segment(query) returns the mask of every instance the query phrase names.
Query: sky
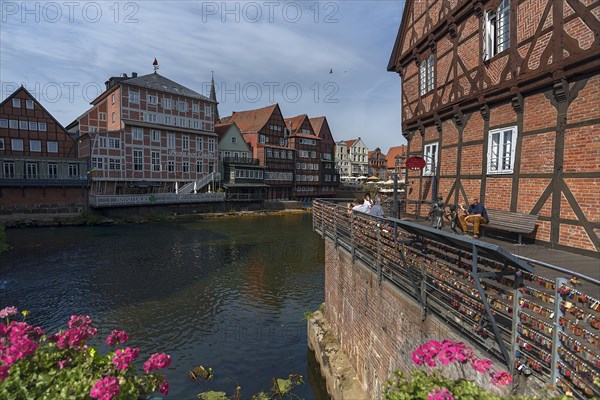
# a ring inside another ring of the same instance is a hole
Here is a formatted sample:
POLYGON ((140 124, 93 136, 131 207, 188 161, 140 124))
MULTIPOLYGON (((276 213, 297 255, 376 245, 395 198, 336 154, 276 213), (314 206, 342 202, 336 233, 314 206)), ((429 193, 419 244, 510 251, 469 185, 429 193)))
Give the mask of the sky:
POLYGON ((204 95, 209 94, 211 76, 214 72, 220 115, 261 107, 277 102, 286 118, 305 113, 312 117, 326 115, 336 141, 361 137, 370 149, 378 147, 383 151, 406 142, 401 133, 400 106, 400 79, 396 73, 386 71, 400 23, 404 2, 387 0, 381 1, 191 1, 103 1, 27 2, 2 0, 0 4, 0 96, 2 100, 23 84, 59 122, 66 126, 89 108, 90 101, 102 92, 109 77, 136 71, 139 76, 153 72, 152 62, 156 56, 159 63, 158 73, 204 95))

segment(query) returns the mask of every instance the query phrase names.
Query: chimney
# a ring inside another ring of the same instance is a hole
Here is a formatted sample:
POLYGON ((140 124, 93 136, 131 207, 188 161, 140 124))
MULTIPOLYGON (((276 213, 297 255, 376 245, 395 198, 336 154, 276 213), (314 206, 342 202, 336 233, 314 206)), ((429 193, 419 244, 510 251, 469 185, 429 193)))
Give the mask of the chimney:
POLYGON ((137 72, 132 72, 131 75, 132 78, 137 78, 138 75, 137 72))
POLYGON ((127 74, 125 73, 123 73, 119 76, 122 78, 127 78, 127 74))

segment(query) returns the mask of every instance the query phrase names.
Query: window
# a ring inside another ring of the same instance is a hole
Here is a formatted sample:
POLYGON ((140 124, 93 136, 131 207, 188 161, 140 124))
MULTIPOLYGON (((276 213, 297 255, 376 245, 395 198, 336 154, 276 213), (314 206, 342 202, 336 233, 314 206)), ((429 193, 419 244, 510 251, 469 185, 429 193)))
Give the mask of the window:
POLYGON ((16 98, 13 98, 12 101, 12 106, 16 108, 20 108, 21 106, 21 104, 20 99, 16 98))
POLYGON ((232 143, 236 143, 237 139, 236 137, 232 137, 231 140, 232 143))
POLYGON ((68 164, 68 173, 70 178, 77 178, 79 175, 79 168, 78 164, 68 164))
POLYGON ((14 178, 15 176, 15 163, 13 162, 4 162, 3 165, 3 169, 4 177, 7 178, 14 178))
POLYGON ((54 179, 58 177, 58 165, 55 163, 48 163, 47 167, 48 169, 48 178, 54 179))
POLYGON ((5 149, 4 142, 4 138, 0 138, 0 150, 4 150, 5 149))
POLYGON ((47 141, 47 152, 50 153, 58 153, 58 142, 54 141, 47 141))
POLYGON ((192 111, 195 113, 199 113, 200 109, 199 104, 193 104, 192 107, 192 111))
POLYGON ((111 104, 114 104, 115 102, 115 96, 114 92, 111 96, 111 104))
POLYGON ((515 148, 516 147, 517 131, 517 126, 493 130, 489 132, 488 151, 488 163, 487 170, 488 174, 506 174, 513 173, 515 148))
POLYGON ((38 176, 38 168, 37 163, 33 162, 27 162, 25 166, 26 168, 26 172, 25 170, 26 175, 25 178, 28 179, 36 179, 38 176))
POLYGON ((132 130, 132 136, 133 140, 142 140, 143 138, 143 128, 137 127, 133 127, 132 130))
POLYGON ((196 161, 196 173, 202 173, 203 171, 203 165, 202 161, 196 161))
POLYGON ((210 152, 214 152, 215 150, 215 139, 209 139, 208 142, 208 151, 210 152))
POLYGON ((186 112, 187 110, 187 103, 183 101, 178 101, 177 103, 177 107, 178 111, 182 112, 186 112))
POLYGON ((38 125, 38 131, 43 131, 44 133, 47 129, 47 124, 42 122, 39 122, 38 125))
POLYGON ((103 170, 103 158, 92 158, 92 167, 96 167, 97 170, 103 170))
POLYGON ((9 123, 10 128, 13 129, 18 129, 19 126, 19 122, 16 120, 10 120, 9 123))
POLYGON ((423 158, 425 159, 426 163, 425 167, 423 171, 423 176, 432 176, 437 174, 436 168, 437 166, 437 155, 438 143, 433 143, 425 145, 424 150, 424 154, 423 158))
POLYGON ((272 150, 271 148, 267 148, 266 151, 266 156, 267 158, 271 158, 272 156, 272 150))
POLYGON ((288 151, 288 159, 291 159, 289 160, 293 159, 293 153, 292 151, 288 151))
POLYGON ((169 133, 168 136, 168 144, 167 144, 168 149, 175 149, 176 145, 175 144, 175 134, 173 133, 169 133))
POLYGON ((435 85, 434 77, 435 73, 435 59, 434 54, 430 54, 427 60, 423 60, 420 65, 419 70, 420 83, 419 86, 420 90, 420 94, 423 95, 430 91, 434 89, 435 85))
POLYGON ((189 173, 190 171, 190 166, 189 161, 183 161, 182 164, 182 172, 185 173, 189 173))
POLYGON ((41 152, 41 141, 39 140, 31 140, 29 141, 30 147, 30 151, 33 152, 41 152))
POLYGON ((34 104, 33 100, 26 100, 26 108, 29 109, 34 109, 34 104))
POLYGON ((158 103, 158 98, 157 96, 149 95, 147 97, 147 101, 148 105, 157 105, 158 103))
POLYGON ((7 119, 0 119, 0 128, 8 128, 9 124, 7 119))
POLYGON ((165 124, 167 125, 169 125, 173 124, 173 120, 171 116, 165 116, 165 124))
POLYGON ((156 123, 157 121, 157 116, 155 113, 151 113, 147 112, 143 114, 144 116, 144 121, 147 122, 156 123))
POLYGON ((160 142, 161 138, 161 135, 159 130, 151 130, 151 140, 156 142, 160 142))
POLYGON ((160 167, 160 152, 156 151, 152 151, 151 154, 151 159, 152 171, 153 171, 157 172, 161 170, 160 167))
POLYGON ((99 122, 100 121, 106 121, 107 119, 107 113, 103 112, 99 112, 98 115, 99 122))
POLYGON ((212 106, 208 105, 205 105, 205 117, 211 117, 212 115, 212 106))
POLYGON ((23 139, 11 139, 11 149, 14 151, 23 151, 23 139))
POLYGON ((133 161, 134 171, 142 171, 143 169, 143 150, 133 150, 133 161))
POLYGON ((496 11, 486 12, 484 14, 484 31, 483 50, 484 60, 488 60, 510 47, 510 4, 509 0, 502 0, 499 5, 496 11))
POLYGON ((138 92, 130 92, 129 95, 129 102, 132 103, 139 104, 139 100, 140 100, 138 92))
POLYGON ((167 164, 167 168, 168 172, 175 172, 175 161, 168 161, 167 164))
POLYGON ((172 106, 172 101, 171 99, 163 98, 162 102, 163 108, 164 109, 172 110, 170 109, 174 108, 172 106))
POLYGON ((203 150, 203 142, 202 137, 196 137, 196 152, 199 152, 203 150))
POLYGON ((108 138, 108 147, 111 148, 116 149, 120 149, 120 139, 114 138, 108 138))
POLYGON ((117 158, 109 158, 108 160, 108 164, 109 170, 120 170, 121 168, 121 160, 117 158))
POLYGON ((187 135, 183 135, 182 138, 182 150, 189 150, 189 145, 190 141, 189 140, 189 136, 187 135))
POLYGON ((116 118, 116 113, 114 112, 112 112, 111 117, 111 121, 114 122, 115 122, 116 118))
POLYGON ((29 126, 28 121, 19 121, 19 129, 24 130, 28 130, 29 126))

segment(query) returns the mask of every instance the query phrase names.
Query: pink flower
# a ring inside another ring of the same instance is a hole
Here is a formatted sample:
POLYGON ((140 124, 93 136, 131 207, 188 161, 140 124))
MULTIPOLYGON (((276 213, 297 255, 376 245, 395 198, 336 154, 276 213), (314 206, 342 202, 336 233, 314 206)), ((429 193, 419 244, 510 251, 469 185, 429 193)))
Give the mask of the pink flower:
POLYGON ((507 371, 501 370, 491 375, 492 379, 492 384, 499 387, 512 383, 512 375, 510 375, 507 371))
POLYGON ((144 364, 144 369, 146 373, 150 373, 150 371, 155 370, 166 368, 171 365, 171 356, 164 353, 156 353, 151 355, 149 359, 144 364))
POLYGON ((68 327, 71 328, 77 328, 81 327, 83 328, 92 326, 92 322, 90 317, 89 316, 77 315, 72 315, 69 322, 68 323, 68 327))
POLYGON ((8 306, 10 307, 5 307, 4 309, 0 310, 0 318, 7 318, 7 317, 16 315, 18 313, 18 309, 17 308, 13 306, 8 306))
POLYGON ((479 373, 484 374, 490 369, 492 365, 492 361, 489 359, 473 359, 471 362, 471 366, 479 373))
POLYGON ((419 366, 420 366, 423 364, 424 358, 421 350, 419 349, 415 350, 417 351, 412 352, 412 359, 415 364, 419 366))
POLYGON ((99 400, 110 400, 119 395, 120 391, 120 387, 117 378, 107 376, 103 379, 95 383, 90 392, 90 396, 99 400))
POLYGON ((454 400, 454 398, 449 390, 445 388, 436 388, 434 391, 428 394, 427 400, 454 400))
POLYGON ((109 346, 113 346, 126 343, 128 339, 128 337, 127 333, 123 331, 113 330, 108 336, 106 340, 106 342, 109 346))
POLYGON ((127 370, 130 364, 133 360, 138 358, 139 354, 139 348, 132 349, 128 347, 125 349, 120 349, 116 350, 115 355, 113 359, 113 364, 115 364, 118 370, 123 371, 127 370))
POLYGON ((81 349, 87 348, 85 342, 90 339, 97 335, 97 329, 92 327, 89 325, 81 325, 68 330, 62 334, 57 334, 57 336, 50 339, 50 341, 56 341, 58 349, 66 349, 70 347, 81 349))
POLYGON ((9 372, 10 366, 8 365, 0 365, 0 382, 4 381, 9 376, 9 372))
POLYGON ((57 366, 59 370, 65 369, 64 368, 67 363, 68 363, 68 359, 64 359, 66 360, 62 360, 57 363, 57 366))
POLYGON ((163 382, 159 387, 159 391, 165 395, 168 395, 169 385, 169 384, 166 380, 166 376, 163 376, 164 381, 163 382))

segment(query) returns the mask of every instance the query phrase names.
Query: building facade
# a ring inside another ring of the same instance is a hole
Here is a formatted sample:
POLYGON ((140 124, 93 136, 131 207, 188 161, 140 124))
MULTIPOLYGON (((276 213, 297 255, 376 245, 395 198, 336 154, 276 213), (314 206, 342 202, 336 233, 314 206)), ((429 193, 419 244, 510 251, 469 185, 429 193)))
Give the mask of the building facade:
POLYGON ((385 179, 388 180, 393 179, 394 175, 398 174, 399 181, 404 181, 406 174, 406 168, 405 164, 406 158, 406 153, 407 145, 402 145, 400 146, 393 146, 389 148, 386 158, 386 175, 385 179))
POLYGON ((293 196, 298 199, 310 199, 318 196, 319 189, 322 185, 321 178, 321 161, 320 151, 321 147, 320 143, 321 139, 315 135, 313 128, 307 115, 303 114, 295 117, 285 119, 286 125, 290 133, 287 145, 295 150, 296 157, 295 170, 294 172, 295 180, 293 196))
POLYGON ((231 116, 222 118, 221 123, 235 123, 243 134, 246 141, 252 149, 253 157, 259 160, 260 165, 265 166, 265 183, 269 186, 267 192, 267 200, 284 200, 291 199, 293 195, 295 162, 296 158, 295 151, 287 145, 290 132, 287 128, 282 114, 278 104, 274 104, 269 106, 258 109, 237 112, 233 112, 231 116))
POLYGON ((260 165, 259 160, 252 157, 252 150, 244 139, 243 135, 235 123, 229 123, 225 124, 217 124, 215 130, 219 138, 219 170, 221 173, 221 184, 226 193, 226 199, 230 201, 263 201, 266 197, 267 186, 265 183, 265 167, 260 165))
POLYGON ((91 176, 91 196, 181 193, 204 190, 207 185, 219 179, 216 173, 218 149, 217 136, 214 131, 216 108, 216 102, 155 72, 139 77, 134 73, 131 78, 124 74, 119 78, 112 77, 106 83, 106 91, 92 102, 92 107, 71 124, 70 128, 77 131, 79 138, 79 154, 89 159, 93 169, 91 176))
POLYGON ((322 116, 309 119, 314 131, 315 135, 320 138, 320 160, 321 164, 320 168, 321 176, 320 180, 322 185, 319 188, 319 197, 332 197, 336 196, 340 182, 339 174, 335 167, 335 144, 326 116, 322 116))
POLYGON ((402 22, 388 67, 402 78, 402 129, 408 143, 408 155, 425 157, 427 164, 424 171, 408 171, 408 213, 426 215, 432 191, 439 193, 447 203, 467 202, 470 197, 478 196, 488 209, 497 209, 538 215, 538 223, 532 239, 555 246, 597 253, 600 247, 600 135, 598 94, 600 90, 600 49, 598 4, 576 0, 561 2, 549 0, 513 0, 448 3, 443 0, 434 0, 429 3, 410 0, 405 5, 402 22))
POLYGON ((367 175, 369 171, 368 164, 368 149, 367 147, 360 137, 356 139, 341 141, 336 143, 336 166, 341 176, 350 176, 355 177, 367 175))
POLYGON ((79 214, 87 209, 87 162, 77 157, 76 142, 63 127, 25 88, 21 87, 0 103, 0 165, 2 169, 0 177, 0 220, 4 220, 15 214, 34 214, 38 217, 43 214, 79 214))
POLYGON ((372 151, 368 151, 368 176, 375 176, 380 179, 385 179, 386 171, 386 155, 381 152, 380 148, 376 148, 376 149, 372 151))

